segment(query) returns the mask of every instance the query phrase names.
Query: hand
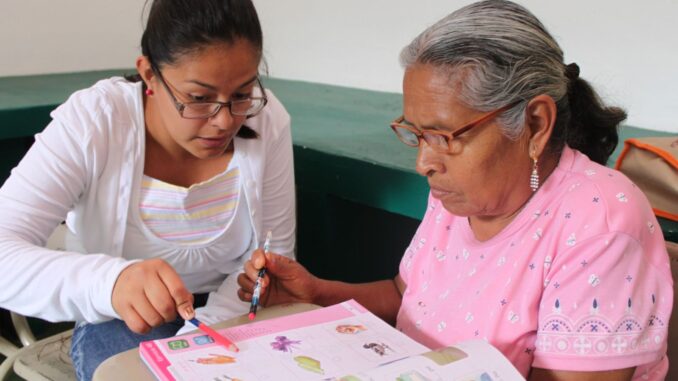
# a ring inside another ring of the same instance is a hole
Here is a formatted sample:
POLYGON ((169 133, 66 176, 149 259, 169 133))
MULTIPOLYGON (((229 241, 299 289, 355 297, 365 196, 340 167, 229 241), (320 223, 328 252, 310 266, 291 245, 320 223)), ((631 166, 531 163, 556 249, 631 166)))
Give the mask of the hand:
POLYGON ((253 290, 260 268, 266 266, 266 274, 262 281, 260 304, 264 306, 295 302, 313 303, 316 278, 305 269, 301 264, 290 258, 273 253, 264 254, 263 250, 259 249, 254 252, 251 258, 244 264, 244 273, 239 274, 237 280, 240 287, 237 294, 241 300, 251 302, 253 290))
POLYGON ((133 332, 141 334, 146 333, 152 328, 176 320, 177 310, 184 319, 194 318, 193 301, 193 296, 186 288, 180 277, 172 267, 164 261, 159 259, 152 259, 136 263, 131 265, 121 272, 114 286, 112 294, 112 306, 121 318, 133 332))

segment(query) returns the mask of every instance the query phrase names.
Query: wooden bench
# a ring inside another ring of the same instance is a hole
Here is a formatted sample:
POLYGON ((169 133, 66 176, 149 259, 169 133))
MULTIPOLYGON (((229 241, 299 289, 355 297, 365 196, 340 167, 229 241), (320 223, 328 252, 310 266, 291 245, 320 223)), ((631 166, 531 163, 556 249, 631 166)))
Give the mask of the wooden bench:
MULTIPOLYGON (((426 181, 414 171, 416 150, 404 147, 389 130, 388 123, 401 113, 401 95, 296 81, 268 78, 263 81, 282 101, 292 116, 292 123, 298 203, 298 259, 319 276, 350 281, 366 281, 395 275, 401 256, 425 211, 428 188, 426 181)), ((102 71, 0 78, 0 182, 4 180, 32 142, 33 135, 42 130, 49 121, 49 112, 75 91, 89 86, 99 79, 133 72, 132 68, 102 71)), ((625 126, 621 130, 621 141, 632 136, 662 136, 666 133, 625 126)), ((678 242, 678 223, 660 219, 660 224, 667 240, 678 242)), ((621 143, 609 162, 615 162, 621 148, 621 143)))

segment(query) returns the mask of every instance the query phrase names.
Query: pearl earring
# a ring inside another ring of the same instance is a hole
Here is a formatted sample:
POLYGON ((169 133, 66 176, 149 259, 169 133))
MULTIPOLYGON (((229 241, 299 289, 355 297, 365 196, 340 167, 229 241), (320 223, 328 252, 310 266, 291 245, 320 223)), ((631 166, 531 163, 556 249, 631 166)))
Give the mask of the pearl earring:
POLYGON ((532 172, 530 178, 530 187, 534 193, 535 192, 536 192, 539 187, 539 180, 538 165, 538 161, 535 157, 535 159, 533 159, 533 167, 532 172))

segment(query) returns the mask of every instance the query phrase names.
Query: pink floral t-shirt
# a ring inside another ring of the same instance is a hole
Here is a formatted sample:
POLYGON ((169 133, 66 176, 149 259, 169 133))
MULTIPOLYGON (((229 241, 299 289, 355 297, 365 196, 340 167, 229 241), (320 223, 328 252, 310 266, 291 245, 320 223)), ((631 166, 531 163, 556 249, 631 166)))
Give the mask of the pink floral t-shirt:
POLYGON ((668 257, 661 230, 644 194, 621 173, 593 162, 579 152, 565 147, 558 166, 514 220, 496 236, 484 242, 476 240, 467 219, 449 214, 438 200, 430 198, 425 216, 401 262, 400 275, 407 285, 397 322, 398 328, 422 344, 435 348, 474 338, 483 338, 498 348, 526 377, 531 367, 576 371, 592 371, 637 367, 633 380, 663 380, 668 368, 666 353, 668 323, 672 309, 673 289, 668 257))

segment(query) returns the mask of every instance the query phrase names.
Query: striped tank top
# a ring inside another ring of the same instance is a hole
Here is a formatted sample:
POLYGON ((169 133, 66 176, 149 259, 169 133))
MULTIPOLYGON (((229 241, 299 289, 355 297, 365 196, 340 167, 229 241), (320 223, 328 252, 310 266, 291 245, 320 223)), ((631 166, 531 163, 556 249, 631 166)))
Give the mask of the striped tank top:
POLYGON ((167 183, 145 175, 142 180, 139 201, 139 211, 141 219, 148 229, 157 237, 163 240, 184 245, 193 245, 207 243, 223 232, 235 213, 238 202, 240 185, 240 173, 238 168, 234 167, 204 182, 192 185, 187 188, 167 183))

